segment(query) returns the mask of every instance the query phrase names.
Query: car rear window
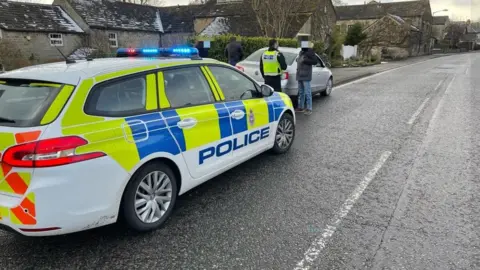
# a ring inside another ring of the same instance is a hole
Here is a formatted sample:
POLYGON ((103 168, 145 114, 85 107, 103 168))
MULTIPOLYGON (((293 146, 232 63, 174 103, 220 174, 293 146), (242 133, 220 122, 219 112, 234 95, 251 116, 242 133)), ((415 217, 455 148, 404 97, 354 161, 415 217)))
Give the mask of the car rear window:
POLYGON ((62 85, 48 82, 36 82, 21 80, 0 80, 0 126, 27 127, 40 125, 40 121, 59 92, 62 85))
MULTIPOLYGON (((266 50, 267 49, 260 49, 262 50, 258 50, 249 56, 245 59, 246 61, 259 62, 262 55, 266 50)), ((294 62, 297 56, 297 54, 288 52, 282 52, 286 60, 287 65, 292 65, 294 62)))

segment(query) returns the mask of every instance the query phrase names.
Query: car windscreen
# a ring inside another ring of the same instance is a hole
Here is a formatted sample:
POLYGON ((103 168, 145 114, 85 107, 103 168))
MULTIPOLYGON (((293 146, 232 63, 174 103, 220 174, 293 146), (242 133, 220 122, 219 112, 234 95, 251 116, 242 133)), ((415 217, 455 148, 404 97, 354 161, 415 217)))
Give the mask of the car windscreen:
MULTIPOLYGON (((246 61, 259 62, 263 53, 267 50, 265 49, 260 49, 262 50, 258 50, 249 56, 245 59, 246 61)), ((297 56, 297 54, 288 52, 282 52, 286 60, 287 65, 292 65, 294 62, 297 56)))
POLYGON ((25 127, 40 125, 41 118, 43 117, 60 90, 61 86, 60 84, 45 83, 13 80, 8 80, 4 82, 0 82, 0 126, 25 127))

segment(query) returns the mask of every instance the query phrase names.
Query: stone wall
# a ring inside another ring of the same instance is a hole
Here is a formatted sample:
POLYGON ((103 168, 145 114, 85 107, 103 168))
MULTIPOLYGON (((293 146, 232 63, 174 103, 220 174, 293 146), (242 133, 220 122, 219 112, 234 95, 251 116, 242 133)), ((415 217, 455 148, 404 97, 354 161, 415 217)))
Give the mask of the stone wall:
MULTIPOLYGON (((9 44, 13 54, 13 49, 20 54, 15 58, 18 58, 18 63, 12 63, 16 61, 11 60, 7 63, 4 64, 7 69, 15 68, 21 66, 36 64, 55 61, 63 59, 62 55, 58 52, 57 48, 66 56, 70 55, 74 50, 84 43, 84 35, 80 34, 68 34, 62 33, 63 46, 52 46, 50 42, 49 33, 41 32, 18 32, 2 30, 3 39, 0 39, 0 43, 9 44)), ((2 54, 6 55, 8 52, 3 51, 2 54)))

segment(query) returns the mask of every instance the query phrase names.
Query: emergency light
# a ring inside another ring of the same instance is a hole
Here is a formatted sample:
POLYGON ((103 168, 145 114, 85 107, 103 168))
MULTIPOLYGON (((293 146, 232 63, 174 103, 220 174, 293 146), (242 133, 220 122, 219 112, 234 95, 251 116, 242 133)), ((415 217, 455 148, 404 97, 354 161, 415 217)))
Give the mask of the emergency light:
POLYGON ((172 47, 168 48, 118 48, 116 55, 118 57, 173 57, 186 58, 184 57, 193 58, 199 58, 199 53, 198 49, 191 47, 172 47))

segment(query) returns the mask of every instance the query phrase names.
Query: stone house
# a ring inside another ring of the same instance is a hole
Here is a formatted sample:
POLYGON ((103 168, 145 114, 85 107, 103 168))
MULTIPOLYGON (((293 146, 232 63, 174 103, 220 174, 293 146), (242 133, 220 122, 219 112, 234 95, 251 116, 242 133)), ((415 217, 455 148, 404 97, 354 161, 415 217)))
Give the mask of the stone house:
POLYGON ((250 0, 215 0, 203 5, 201 9, 196 15, 194 25, 196 34, 207 36, 212 36, 226 34, 233 34, 243 36, 274 36, 288 38, 294 38, 299 35, 309 35, 314 40, 320 40, 328 44, 336 22, 336 12, 331 0, 314 0, 305 2, 305 4, 292 12, 289 16, 286 26, 281 33, 276 33, 271 29, 263 28, 257 19, 255 11, 250 0))
POLYGON ((157 47, 161 45, 161 37, 164 31, 159 9, 152 6, 133 4, 119 1, 99 0, 92 1, 76 0, 54 0, 53 4, 62 6, 88 36, 85 40, 82 47, 87 48, 93 48, 102 53, 111 53, 119 47, 137 47, 148 46, 157 47))
POLYGON ((52 61, 63 59, 62 53, 68 55, 78 47, 82 42, 85 33, 76 23, 60 6, 15 2, 0 0, 0 70, 7 70, 27 65, 52 61))
POLYGON ((195 16, 203 9, 202 5, 190 5, 186 6, 178 6, 158 7, 163 25, 164 33, 161 37, 161 45, 166 47, 171 46, 177 44, 184 44, 188 42, 190 38, 194 37, 197 34, 195 33, 194 20, 195 16))
POLYGON ((470 22, 470 21, 465 22, 461 21, 459 22, 452 22, 447 26, 445 30, 446 34, 445 33, 444 41, 448 44, 450 48, 456 49, 461 48, 468 50, 473 50, 480 45, 480 31, 474 28, 470 22))
POLYGON ((361 54, 365 55, 368 54, 383 58, 398 59, 405 58, 410 56, 416 54, 417 50, 418 42, 421 37, 421 33, 418 28, 408 23, 400 17, 392 14, 387 14, 387 15, 367 26, 363 31, 367 34, 367 38, 360 43, 361 54))
POLYGON ((362 24, 365 28, 388 14, 395 15, 401 18, 407 23, 419 29, 420 33, 420 37, 416 46, 415 45, 417 51, 413 50, 411 55, 430 54, 433 46, 432 32, 433 18, 429 0, 420 0, 416 1, 392 2, 385 3, 381 3, 374 1, 360 5, 340 6, 336 7, 337 11, 337 24, 345 33, 351 25, 358 23, 362 24))
POLYGON ((437 44, 444 39, 446 33, 446 29, 450 21, 448 16, 434 16, 433 18, 432 33, 432 37, 435 38, 435 45, 437 44))

